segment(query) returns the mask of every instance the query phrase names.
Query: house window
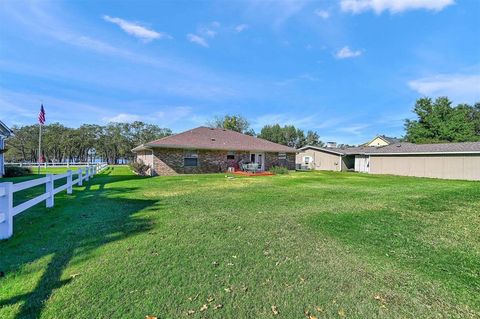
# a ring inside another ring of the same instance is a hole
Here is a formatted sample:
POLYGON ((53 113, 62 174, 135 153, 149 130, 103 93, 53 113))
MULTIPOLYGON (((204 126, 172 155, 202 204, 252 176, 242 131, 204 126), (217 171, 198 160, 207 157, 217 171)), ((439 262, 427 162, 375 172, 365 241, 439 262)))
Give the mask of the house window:
POLYGON ((187 167, 194 167, 198 166, 198 154, 196 150, 189 150, 185 152, 184 157, 184 166, 187 167))
POLYGON ((233 151, 229 151, 227 154, 227 160, 235 160, 235 152, 233 151))
POLYGON ((303 160, 305 164, 309 164, 311 161, 311 157, 309 156, 305 156, 304 155, 303 160))
POLYGON ((278 153, 278 159, 281 160, 285 160, 286 158, 286 153, 278 153))

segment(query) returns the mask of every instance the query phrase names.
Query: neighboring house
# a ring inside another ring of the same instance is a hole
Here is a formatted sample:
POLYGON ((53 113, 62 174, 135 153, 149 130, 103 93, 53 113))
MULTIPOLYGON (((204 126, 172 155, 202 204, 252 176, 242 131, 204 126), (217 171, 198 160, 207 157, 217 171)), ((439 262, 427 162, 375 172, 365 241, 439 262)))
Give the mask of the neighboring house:
POLYGON ((12 135, 13 133, 1 120, 0 122, 0 177, 4 176, 5 171, 4 170, 4 155, 3 153, 5 149, 5 139, 12 135))
POLYGON ((353 147, 349 148, 323 147, 311 146, 307 145, 299 149, 296 158, 296 164, 302 168, 319 170, 342 171, 355 170, 355 163, 356 155, 364 153, 372 147, 353 147))
POLYGON ((253 162, 259 164, 262 170, 267 170, 273 166, 283 166, 291 169, 295 169, 295 149, 259 138, 220 128, 199 127, 188 131, 159 139, 139 146, 131 150, 136 153, 137 159, 150 166, 150 175, 170 175, 186 173, 204 173, 225 172, 230 167, 238 168, 240 164, 253 162))
POLYGON ((365 146, 371 146, 376 147, 385 146, 397 143, 401 142, 400 141, 399 139, 391 137, 388 137, 384 135, 380 135, 378 136, 377 136, 372 140, 371 141, 364 144, 362 145, 365 146))
POLYGON ((468 142, 464 143, 424 144, 398 143, 380 147, 361 147, 340 149, 306 146, 300 149, 296 161, 304 164, 308 161, 309 168, 314 169, 340 171, 353 170, 360 172, 375 174, 384 174, 451 179, 480 180, 480 142, 468 142))

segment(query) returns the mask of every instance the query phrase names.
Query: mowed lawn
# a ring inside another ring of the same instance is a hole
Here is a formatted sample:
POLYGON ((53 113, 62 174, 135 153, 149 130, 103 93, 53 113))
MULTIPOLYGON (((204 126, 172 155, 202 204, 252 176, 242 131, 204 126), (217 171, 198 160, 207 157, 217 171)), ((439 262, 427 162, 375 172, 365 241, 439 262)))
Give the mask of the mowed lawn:
POLYGON ((144 178, 132 175, 126 167, 109 168, 82 187, 75 187, 73 195, 58 194, 55 208, 47 209, 40 205, 16 217, 14 238, 0 242, 0 270, 5 273, 0 279, 0 318, 144 318, 147 314, 163 318, 385 318, 479 318, 480 311, 480 183, 331 172, 293 172, 288 175, 229 179, 223 174, 144 178))

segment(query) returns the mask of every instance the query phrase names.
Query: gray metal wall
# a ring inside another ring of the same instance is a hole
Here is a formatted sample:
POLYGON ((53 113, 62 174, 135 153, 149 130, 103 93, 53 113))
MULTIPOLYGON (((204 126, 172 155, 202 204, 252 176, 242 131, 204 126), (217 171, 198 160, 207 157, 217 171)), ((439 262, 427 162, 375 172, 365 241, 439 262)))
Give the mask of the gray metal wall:
POLYGON ((448 179, 480 180, 480 154, 467 154, 465 155, 376 155, 370 156, 370 173, 375 174, 388 174, 408 176, 426 177, 448 179))

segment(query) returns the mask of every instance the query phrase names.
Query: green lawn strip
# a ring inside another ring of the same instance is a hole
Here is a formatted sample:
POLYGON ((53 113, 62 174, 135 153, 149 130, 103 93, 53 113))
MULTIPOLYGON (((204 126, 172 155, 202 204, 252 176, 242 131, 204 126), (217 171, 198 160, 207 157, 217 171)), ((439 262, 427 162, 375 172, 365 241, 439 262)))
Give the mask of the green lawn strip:
POLYGON ((145 178, 135 176, 125 167, 115 167, 87 182, 84 191, 59 195, 54 209, 37 207, 15 218, 15 237, 0 244, 1 255, 0 268, 6 270, 6 277, 0 279, 0 317, 85 318, 119 317, 134 318, 152 314, 165 318, 247 318, 274 317, 270 306, 275 305, 279 311, 278 318, 303 318, 305 310, 320 318, 385 318, 476 317, 480 312, 480 306, 475 296, 479 288, 478 257, 480 242, 478 235, 479 183, 322 172, 293 173, 282 176, 226 179, 224 174, 145 178), (199 311, 205 303, 208 309, 199 311), (196 311, 188 317, 187 311, 196 311))

